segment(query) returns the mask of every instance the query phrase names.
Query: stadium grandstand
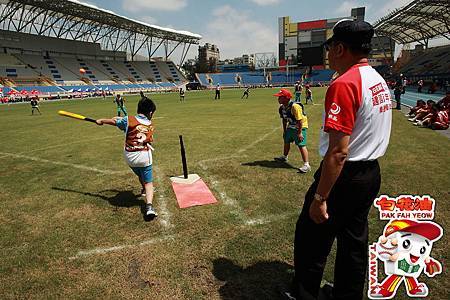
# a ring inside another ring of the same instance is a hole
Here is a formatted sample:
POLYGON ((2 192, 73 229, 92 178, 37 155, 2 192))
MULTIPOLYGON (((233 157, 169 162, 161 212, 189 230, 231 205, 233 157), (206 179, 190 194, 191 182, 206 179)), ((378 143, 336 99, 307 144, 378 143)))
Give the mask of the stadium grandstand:
POLYGON ((92 5, 73 0, 50 1, 36 0, 1 0, 0 5, 0 88, 4 95, 24 95, 28 93, 39 94, 44 98, 50 98, 56 96, 69 96, 73 93, 112 91, 130 92, 141 90, 153 91, 158 90, 171 90, 185 84, 187 80, 174 62, 170 60, 175 51, 181 52, 179 65, 182 64, 192 44, 198 44, 202 36, 192 33, 148 24, 125 17, 92 5))
POLYGON ((377 34, 388 36, 403 46, 400 57, 386 76, 399 77, 406 77, 411 84, 410 87, 414 87, 418 80, 424 80, 425 84, 431 92, 444 93, 448 88, 448 82, 450 79, 450 47, 449 43, 450 39, 450 6, 448 0, 415 0, 404 6, 395 10, 386 16, 375 22, 374 27, 377 34), (430 47, 430 40, 440 39, 444 41, 444 45, 434 47, 430 47), (416 44, 414 49, 410 50, 411 44, 416 44))
MULTIPOLYGON (((239 70, 225 70, 221 73, 205 74, 197 74, 198 80, 205 86, 211 86, 218 84, 227 87, 246 85, 268 86, 288 86, 292 85, 297 81, 318 86, 329 83, 334 72, 329 69, 328 61, 323 48, 323 44, 332 34, 332 29, 335 24, 343 19, 365 20, 365 7, 352 8, 349 15, 338 18, 298 22, 291 22, 289 17, 282 17, 278 18, 278 61, 277 65, 270 68, 262 68, 253 72, 238 72, 239 70)), ((374 41, 374 49, 370 60, 372 65, 376 66, 384 64, 392 64, 393 59, 394 45, 393 40, 386 36, 378 35, 374 41)))
MULTIPOLYGON (((299 70, 291 71, 269 70, 258 70, 260 71, 255 71, 234 73, 234 71, 221 73, 203 73, 197 74, 197 78, 200 83, 205 86, 212 86, 218 84, 224 87, 253 86, 265 86, 270 85, 279 86, 292 85, 301 78, 304 77, 304 73, 299 70)), ((335 71, 330 70, 313 70, 308 72, 307 81, 319 85, 323 83, 328 83, 335 71)))
MULTIPOLYGON (((401 75, 406 77, 413 83, 423 78, 426 85, 431 86, 436 82, 440 90, 445 92, 446 84, 450 78, 450 45, 434 47, 429 47, 430 40, 439 38, 450 41, 450 12, 448 0, 415 0, 403 7, 397 9, 375 22, 374 26, 376 34, 372 43, 373 49, 369 63, 377 69, 385 77, 393 79, 401 75), (394 63, 395 44, 404 46, 400 58, 394 63), (418 44, 414 50, 407 50, 413 42, 418 44)), ((333 73, 329 68, 326 56, 321 48, 323 43, 331 34, 333 25, 341 19, 351 18, 364 20, 365 14, 365 7, 358 7, 351 10, 350 16, 331 19, 326 19, 291 23, 289 17, 280 17, 278 21, 279 33, 279 46, 278 65, 271 69, 242 72, 238 70, 228 69, 218 73, 202 73, 196 74, 197 79, 203 86, 210 87, 219 84, 225 87, 235 87, 249 85, 265 86, 270 85, 292 85, 299 80, 306 81, 313 85, 321 85, 330 81, 333 73)))

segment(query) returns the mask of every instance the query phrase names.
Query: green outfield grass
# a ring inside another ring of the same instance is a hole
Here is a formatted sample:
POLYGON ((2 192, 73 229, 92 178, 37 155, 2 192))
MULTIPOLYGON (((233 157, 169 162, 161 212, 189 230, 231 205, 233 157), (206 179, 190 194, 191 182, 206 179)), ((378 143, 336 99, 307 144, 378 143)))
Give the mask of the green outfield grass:
MULTIPOLYGON (((277 102, 271 89, 252 90, 248 100, 240 100, 243 90, 223 90, 221 101, 213 101, 213 92, 186 92, 186 103, 179 103, 177 94, 160 94, 150 95, 157 105, 154 122, 156 129, 154 147, 155 208, 161 215, 152 222, 144 222, 140 211, 143 200, 138 197, 140 189, 137 179, 122 159, 123 136, 118 129, 57 116, 57 110, 65 110, 96 118, 113 117, 116 110, 111 98, 41 103, 42 116, 31 116, 30 105, 0 105, 0 207, 0 298, 48 299, 137 298, 160 299, 280 299, 278 291, 286 286, 292 275, 294 228, 304 195, 312 180, 313 172, 302 175, 290 166, 275 163, 272 158, 282 153, 282 134, 277 102), (218 204, 184 209, 178 208, 169 177, 182 174, 178 135, 184 135, 189 171, 200 175, 217 198, 218 204)), ((390 146, 382 161, 382 194, 430 194, 437 200, 436 221, 447 231, 450 227, 450 139, 430 130, 413 127, 400 112, 393 111, 393 128, 390 146)), ((449 299, 449 239, 446 233, 434 246, 432 256, 443 264, 444 272, 434 278, 420 277, 430 288, 429 299, 449 299)), ((312 91, 317 105, 306 105, 309 121, 309 152, 313 171, 319 166, 318 141, 325 89, 316 88, 312 91)), ((370 242, 378 239, 386 222, 377 220, 377 213, 373 208, 370 215, 370 242)), ((297 149, 292 147, 289 163, 295 167, 301 167, 301 159, 297 149)), ((136 112, 137 96, 128 96, 126 106, 129 112, 136 112)), ((333 277, 331 254, 324 278, 330 282, 333 277)), ((395 299, 407 299, 402 285, 395 299)))

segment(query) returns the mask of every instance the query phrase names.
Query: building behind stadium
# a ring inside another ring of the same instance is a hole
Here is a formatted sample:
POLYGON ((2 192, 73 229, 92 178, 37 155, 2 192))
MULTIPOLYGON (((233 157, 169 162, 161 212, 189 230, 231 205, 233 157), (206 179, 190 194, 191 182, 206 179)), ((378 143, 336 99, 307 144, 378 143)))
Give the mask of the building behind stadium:
MULTIPOLYGON (((365 16, 365 7, 352 8, 350 16, 330 19, 324 19, 309 21, 295 22, 291 22, 289 16, 279 17, 278 21, 279 41, 279 50, 278 57, 280 66, 288 66, 311 67, 316 70, 324 69, 328 69, 328 61, 322 45, 328 38, 332 36, 332 28, 340 20, 345 19, 364 20, 365 16)), ((371 65, 392 65, 395 48, 395 42, 391 38, 383 36, 375 36, 372 42, 373 49, 369 61, 371 65)))

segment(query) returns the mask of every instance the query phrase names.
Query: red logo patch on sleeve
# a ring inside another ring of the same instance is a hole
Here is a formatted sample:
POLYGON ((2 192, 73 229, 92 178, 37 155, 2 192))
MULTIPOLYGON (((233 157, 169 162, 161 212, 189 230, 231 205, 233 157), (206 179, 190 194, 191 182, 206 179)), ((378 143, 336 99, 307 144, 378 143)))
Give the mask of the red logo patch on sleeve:
POLYGON ((379 83, 369 88, 371 90, 372 94, 372 96, 378 95, 380 93, 385 91, 384 87, 383 87, 382 83, 379 83))

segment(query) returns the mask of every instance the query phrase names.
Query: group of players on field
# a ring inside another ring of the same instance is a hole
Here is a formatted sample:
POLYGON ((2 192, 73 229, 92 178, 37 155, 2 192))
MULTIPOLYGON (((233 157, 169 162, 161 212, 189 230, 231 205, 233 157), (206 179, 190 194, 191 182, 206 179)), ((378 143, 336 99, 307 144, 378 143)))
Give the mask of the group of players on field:
MULTIPOLYGON (((136 115, 132 116, 128 115, 125 105, 125 98, 118 93, 113 100, 116 106, 117 116, 109 119, 99 119, 95 122, 99 125, 105 124, 115 126, 125 133, 124 157, 127 163, 132 170, 138 177, 142 187, 141 194, 145 199, 144 220, 151 220, 157 216, 152 204, 153 200, 152 147, 154 127, 152 119, 156 110, 155 103, 141 92, 136 115)), ((308 152, 306 147, 307 137, 308 121, 304 107, 301 101, 301 93, 303 88, 299 81, 295 86, 295 100, 289 90, 283 89, 273 96, 278 97, 279 107, 279 114, 282 121, 284 147, 283 156, 274 158, 278 162, 287 162, 291 143, 295 143, 298 147, 304 164, 299 170, 299 172, 305 173, 311 170, 308 160, 308 152)), ((33 97, 30 102, 33 116, 36 110, 41 115, 38 97, 33 97)), ((305 87, 305 99, 306 103, 313 102, 311 88, 307 85, 305 87)), ((248 99, 250 92, 250 88, 246 86, 241 99, 248 99)), ((180 98, 180 102, 184 102, 185 98, 185 90, 181 87, 179 91, 180 98)), ((215 90, 215 99, 220 99, 220 94, 221 88, 218 84, 215 90)))
MULTIPOLYGON (((110 119, 99 119, 96 121, 99 126, 104 124, 116 126, 126 134, 124 150, 124 156, 127 163, 132 170, 138 177, 142 187, 141 194, 145 199, 144 220, 151 220, 157 216, 152 204, 153 201, 152 146, 154 127, 151 120, 156 110, 155 103, 141 92, 141 98, 138 104, 137 115, 133 116, 129 116, 125 106, 125 100, 122 95, 117 94, 113 101, 116 105, 117 116, 110 119)), ((295 143, 298 147, 305 165, 298 170, 304 173, 311 170, 308 160, 308 153, 306 147, 308 122, 304 108, 300 101, 302 88, 299 82, 295 85, 296 99, 293 101, 291 92, 283 88, 277 95, 279 104, 279 114, 282 120, 284 147, 283 156, 275 158, 276 161, 287 162, 287 156, 289 152, 290 143, 295 143)), ((39 97, 33 97, 30 102, 33 116, 36 110, 41 115, 39 107, 39 97)), ((306 101, 310 100, 312 103, 312 93, 308 85, 306 87, 306 101)), ((246 87, 241 99, 248 99, 250 92, 250 87, 246 87)), ((179 93, 181 102, 185 101, 185 90, 180 88, 179 93)), ((220 92, 221 88, 219 84, 215 89, 216 93, 215 99, 220 99, 220 92)))

